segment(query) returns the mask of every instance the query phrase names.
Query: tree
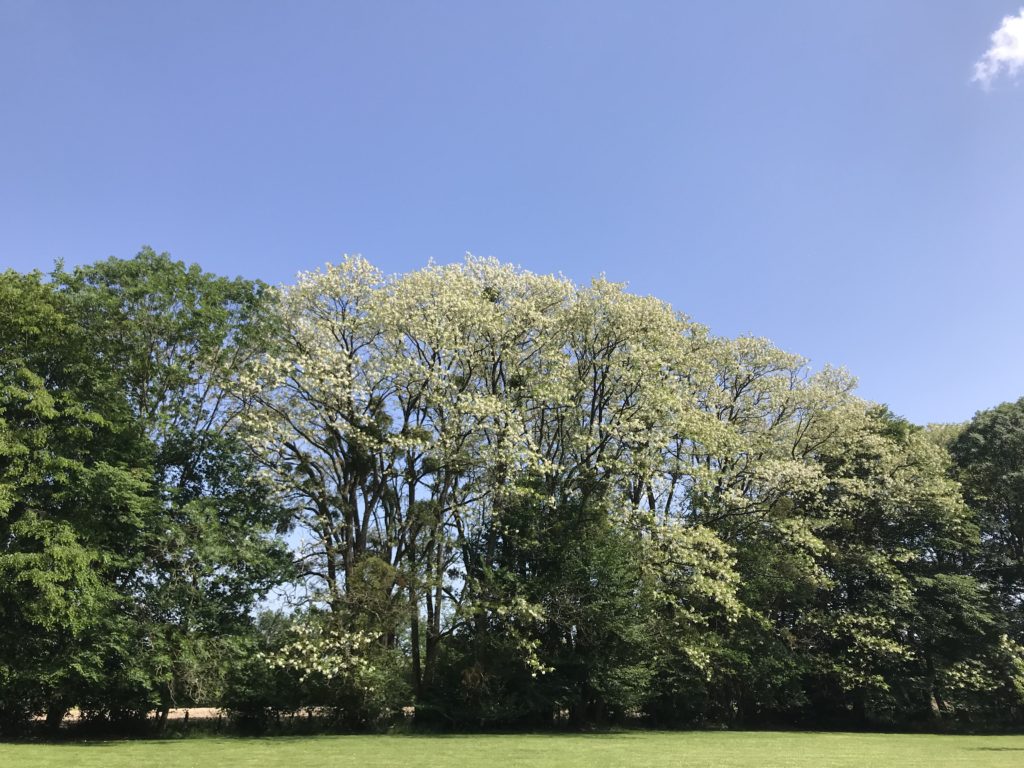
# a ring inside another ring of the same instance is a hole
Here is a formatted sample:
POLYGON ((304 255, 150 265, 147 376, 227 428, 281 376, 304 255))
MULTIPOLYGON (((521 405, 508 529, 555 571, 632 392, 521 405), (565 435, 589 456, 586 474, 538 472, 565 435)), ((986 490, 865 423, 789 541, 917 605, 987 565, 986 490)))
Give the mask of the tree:
MULTIPOLYGON (((676 476, 687 472, 665 445, 675 438, 706 441, 701 430, 713 424, 697 405, 700 378, 710 369, 703 357, 704 332, 655 299, 631 296, 619 286, 602 281, 581 289, 563 279, 536 276, 483 259, 387 279, 359 258, 305 276, 279 296, 279 330, 264 356, 240 373, 236 385, 252 443, 311 539, 303 555, 313 599, 330 609, 342 631, 372 630, 389 647, 400 641, 402 616, 407 616, 413 681, 421 697, 434 681, 442 639, 458 634, 462 643, 484 642, 500 626, 510 633, 518 671, 531 676, 543 668, 537 649, 545 632, 565 643, 580 621, 554 629, 540 619, 550 601, 541 585, 560 582, 580 599, 592 567, 623 574, 605 558, 648 540, 686 542, 672 533, 683 522, 658 476, 667 460, 676 476), (553 560, 529 537, 543 531, 566 545, 584 544, 572 573, 553 560), (580 540, 555 519, 578 522, 580 540), (524 576, 529 583, 519 590, 510 585, 524 576)), ((646 581, 644 558, 636 557, 621 588, 631 595, 646 581)), ((699 559, 682 563, 683 575, 662 574, 667 584, 700 583, 699 559)), ((648 613, 641 612, 629 631, 642 633, 648 613)), ((608 632, 604 653, 624 633, 608 632)), ((724 550, 712 547, 708 552, 727 560, 724 550)), ((661 549, 661 569, 671 568, 661 549)), ((599 645, 586 658, 599 659, 599 645)))
MULTIPOLYGON (((140 656, 136 647, 122 647, 124 667, 134 667, 154 699, 138 704, 143 711, 156 702, 163 718, 172 705, 211 700, 217 693, 225 655, 231 650, 230 638, 250 623, 249 610, 287 571, 288 557, 282 541, 272 534, 283 532, 287 519, 273 503, 250 455, 234 429, 231 403, 221 385, 226 374, 255 352, 250 343, 264 310, 264 288, 257 282, 214 276, 146 248, 131 260, 112 259, 68 272, 59 267, 52 280, 70 314, 93 341, 98 362, 114 377, 135 429, 146 439, 151 465, 151 503, 138 523, 142 540, 118 579, 123 614, 131 617, 132 644, 139 643, 148 651, 140 656)), ((99 695, 96 706, 109 712, 111 696, 99 695)))
POLYGON ((600 724, 643 714, 664 726, 706 721, 906 723, 929 719, 1014 718, 1024 697, 1024 400, 979 414, 970 425, 920 428, 853 394, 855 381, 841 369, 811 370, 806 361, 757 338, 722 339, 660 301, 601 279, 583 285, 479 258, 388 277, 355 256, 278 288, 209 274, 146 248, 135 257, 41 275, 0 275, 0 491, 0 727, 6 731, 41 712, 55 724, 72 704, 92 718, 123 721, 186 703, 221 701, 261 728, 289 709, 314 706, 334 728, 376 728, 413 701, 419 718, 460 727, 600 724), (295 605, 253 618, 261 597, 285 578, 297 587, 295 605), (296 532, 291 554, 280 536, 296 532))
POLYGON ((1013 637, 1018 643, 1024 641, 1024 397, 1014 403, 1005 403, 990 410, 979 412, 949 446, 956 468, 955 476, 962 485, 966 502, 976 513, 983 544, 980 575, 994 586, 1013 637))
POLYGON ((89 641, 103 636, 116 615, 119 601, 115 578, 142 547, 141 527, 152 508, 150 493, 151 453, 131 415, 129 405, 111 371, 100 364, 94 337, 71 317, 64 298, 36 274, 23 276, 7 271, 0 279, 0 403, 0 733, 37 712, 47 712, 51 724, 59 723, 66 710, 106 675, 104 649, 89 641))

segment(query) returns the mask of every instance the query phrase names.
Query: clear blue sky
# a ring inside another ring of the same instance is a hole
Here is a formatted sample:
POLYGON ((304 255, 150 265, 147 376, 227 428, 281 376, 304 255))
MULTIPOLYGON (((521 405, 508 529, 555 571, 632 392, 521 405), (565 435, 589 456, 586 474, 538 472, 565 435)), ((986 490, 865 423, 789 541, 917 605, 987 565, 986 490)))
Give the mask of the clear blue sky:
POLYGON ((756 333, 820 363, 845 365, 861 378, 861 393, 918 422, 964 420, 975 411, 1024 394, 1024 88, 1002 75, 985 90, 971 76, 993 33, 1024 1, 694 2, 150 2, 0 0, 0 267, 48 269, 58 257, 72 264, 132 254, 144 243, 215 271, 281 282, 346 252, 362 254, 387 272, 458 260, 468 251, 583 280, 600 272, 671 302, 720 334, 756 333))

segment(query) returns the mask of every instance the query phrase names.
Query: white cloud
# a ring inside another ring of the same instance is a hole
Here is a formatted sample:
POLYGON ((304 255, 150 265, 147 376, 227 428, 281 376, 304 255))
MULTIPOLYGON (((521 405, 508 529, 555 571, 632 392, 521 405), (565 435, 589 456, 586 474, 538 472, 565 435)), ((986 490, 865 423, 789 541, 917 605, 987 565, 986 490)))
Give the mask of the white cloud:
POLYGON ((1004 17, 1000 27, 991 36, 992 45, 976 63, 973 80, 981 83, 984 88, 988 88, 997 77, 1004 72, 1010 76, 1015 76, 1024 66, 1024 7, 1017 15, 1004 17))

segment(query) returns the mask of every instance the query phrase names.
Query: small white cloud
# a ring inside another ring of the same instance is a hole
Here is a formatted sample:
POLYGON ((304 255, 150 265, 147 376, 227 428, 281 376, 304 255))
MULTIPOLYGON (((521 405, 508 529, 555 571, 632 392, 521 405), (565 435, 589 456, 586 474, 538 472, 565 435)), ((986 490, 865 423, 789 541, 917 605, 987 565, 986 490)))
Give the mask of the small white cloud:
POLYGON ((1017 15, 1004 17, 1000 27, 991 36, 992 45, 975 65, 973 81, 980 82, 986 90, 998 76, 1004 72, 1011 77, 1016 75, 1024 66, 1024 7, 1017 15))

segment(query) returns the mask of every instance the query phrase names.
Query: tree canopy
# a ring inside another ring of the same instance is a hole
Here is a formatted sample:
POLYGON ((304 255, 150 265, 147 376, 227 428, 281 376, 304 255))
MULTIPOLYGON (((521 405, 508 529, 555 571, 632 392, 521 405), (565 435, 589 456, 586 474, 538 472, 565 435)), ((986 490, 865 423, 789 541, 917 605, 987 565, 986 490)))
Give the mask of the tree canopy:
POLYGON ((434 727, 583 726, 640 718, 666 726, 710 722, 871 724, 1019 722, 1024 685, 1024 400, 981 413, 968 425, 923 429, 856 395, 852 376, 839 369, 819 368, 754 337, 722 338, 662 302, 601 279, 582 285, 481 258, 389 276, 354 256, 277 288, 216 276, 145 248, 138 256, 50 274, 0 274, 0 730, 13 731, 38 715, 57 723, 70 706, 115 724, 191 702, 222 706, 253 723, 267 724, 274 713, 315 706, 340 728, 380 727, 405 706, 434 727))

